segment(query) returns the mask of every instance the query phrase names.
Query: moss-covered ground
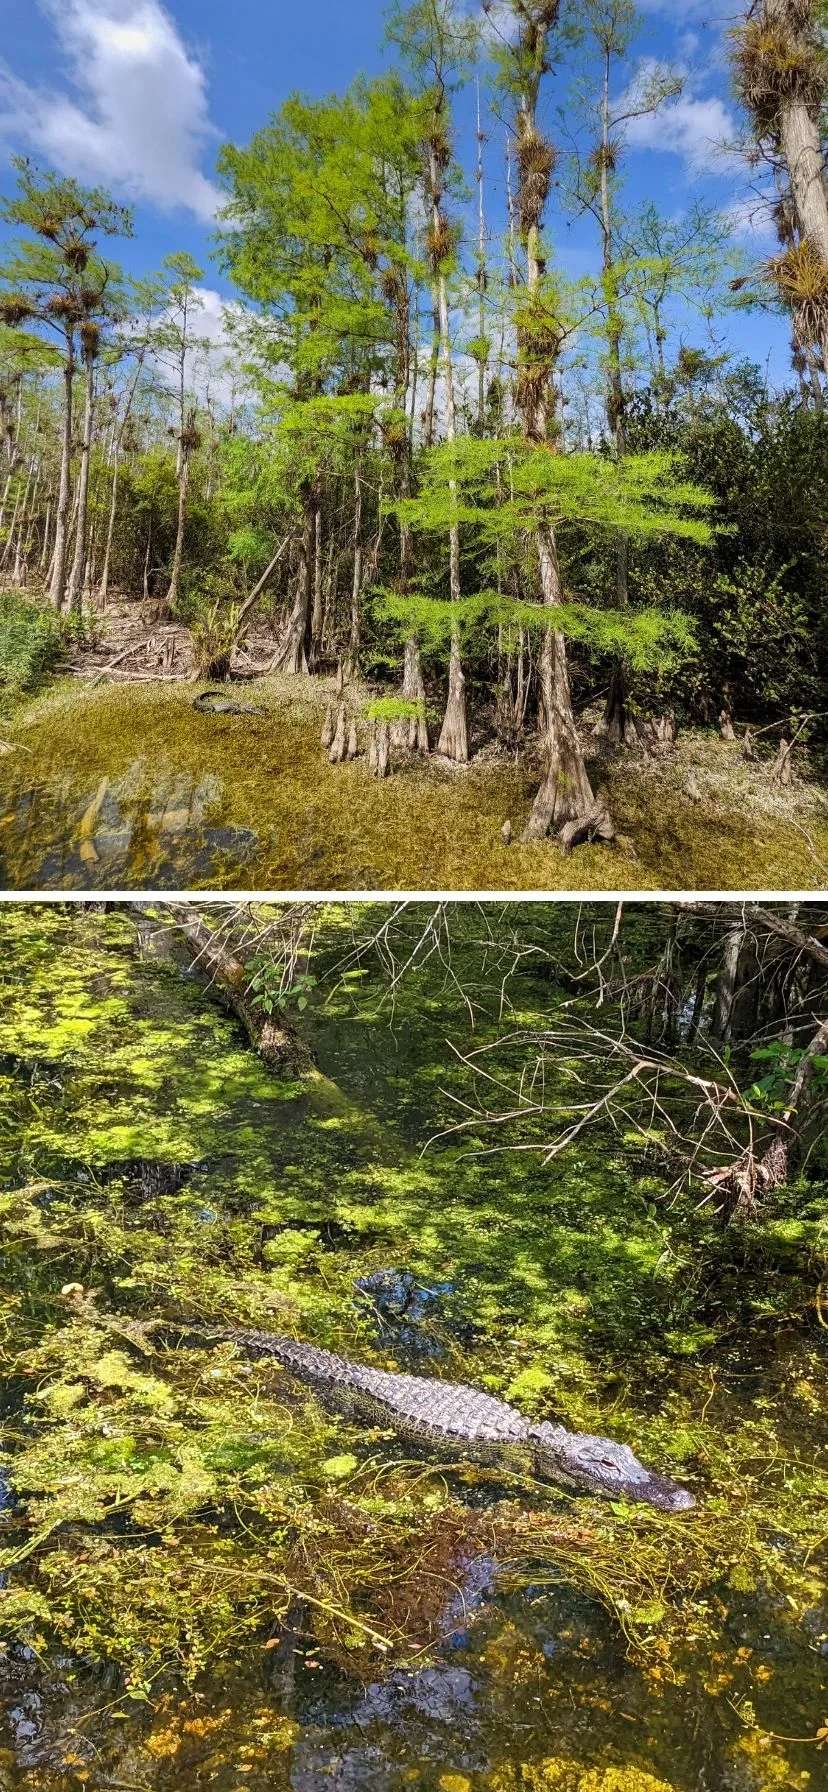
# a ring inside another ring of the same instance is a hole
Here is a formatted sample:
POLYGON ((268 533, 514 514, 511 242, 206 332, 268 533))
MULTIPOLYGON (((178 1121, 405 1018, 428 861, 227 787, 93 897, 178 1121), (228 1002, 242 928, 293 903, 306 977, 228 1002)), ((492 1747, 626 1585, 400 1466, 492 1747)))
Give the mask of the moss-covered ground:
POLYGON ((76 679, 65 679, 20 704, 3 731, 14 750, 0 761, 0 881, 7 889, 158 888, 555 890, 676 889, 811 889, 828 886, 828 798, 805 774, 794 791, 775 791, 769 779, 773 753, 754 766, 745 764, 738 745, 721 742, 713 733, 681 736, 678 751, 664 762, 607 752, 592 764, 593 781, 607 790, 621 844, 614 848, 583 846, 566 860, 554 840, 524 845, 520 839, 540 777, 531 755, 517 761, 485 751, 462 770, 441 763, 408 763, 381 785, 370 777, 365 758, 333 768, 319 745, 322 719, 333 692, 323 680, 266 680, 233 693, 266 711, 264 715, 215 716, 193 712, 194 686, 149 684, 87 690, 76 679), (514 844, 504 845, 500 829, 510 820, 514 844))
MULTIPOLYGON (((467 1075, 447 1043, 467 1044, 471 983, 478 1044, 499 1033, 497 992, 457 947, 450 977, 438 961, 388 1002, 386 984, 364 964, 334 977, 348 919, 329 908, 318 932, 315 1000, 306 1015, 319 1066, 301 1085, 276 1082, 192 978, 140 952, 131 914, 8 906, 0 912, 0 1047, 2 1463, 12 1503, 0 1523, 0 1624, 7 1710, 0 1783, 33 1792, 124 1786, 134 1792, 342 1787, 458 1792, 745 1792, 825 1786, 828 1434, 825 1340, 814 1295, 824 1270, 824 1192, 813 1183, 783 1193, 761 1227, 725 1232, 673 1191, 659 1154, 599 1135, 546 1167, 535 1155, 469 1156, 469 1137, 421 1148, 453 1115, 467 1075), (700 1506, 687 1518, 567 1494, 548 1482, 433 1456, 328 1412, 279 1369, 198 1337, 199 1320, 283 1328, 366 1360, 471 1382, 577 1427, 613 1434, 696 1490, 700 1506), (449 1286, 418 1325, 380 1328, 353 1281, 389 1265, 412 1272, 424 1287, 449 1286)), ((527 975, 511 983, 512 1023, 539 1024, 563 992, 527 975)))

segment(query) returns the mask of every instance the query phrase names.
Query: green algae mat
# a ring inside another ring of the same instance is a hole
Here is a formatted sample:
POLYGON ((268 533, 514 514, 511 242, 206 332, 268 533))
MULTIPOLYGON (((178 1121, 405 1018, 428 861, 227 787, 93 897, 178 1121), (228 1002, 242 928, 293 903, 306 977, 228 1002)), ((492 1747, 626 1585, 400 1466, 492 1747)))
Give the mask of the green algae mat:
POLYGON ((592 766, 593 779, 606 787, 621 844, 614 848, 583 846, 566 860, 554 839, 528 845, 519 840, 538 784, 538 767, 484 751, 462 770, 443 763, 408 763, 382 784, 370 777, 366 759, 331 767, 320 745, 326 688, 308 679, 262 681, 242 694, 265 715, 206 715, 193 711, 194 687, 147 685, 85 691, 71 679, 23 705, 3 730, 13 750, 0 760, 0 887, 10 890, 110 889, 417 890, 815 889, 828 886, 828 797, 813 783, 773 795, 768 765, 746 766, 737 746, 697 735, 680 738, 678 753, 667 763, 610 755, 592 766), (514 843, 507 848, 500 831, 510 821, 514 843))
MULTIPOLYGON (((393 994, 366 960, 343 970, 347 917, 330 906, 319 918, 313 999, 303 1014, 318 1067, 298 1084, 272 1078, 213 999, 174 960, 160 960, 151 916, 7 905, 0 917, 0 1783, 12 1792, 64 1792, 79 1786, 158 1792, 349 1788, 425 1792, 747 1792, 824 1786, 828 1615, 825 1583, 828 1452, 827 1338, 813 1307, 825 1252, 824 1191, 814 1183, 751 1232, 722 1232, 624 1139, 598 1135, 548 1165, 529 1153, 473 1156, 474 1136, 438 1139, 465 1097, 470 988, 477 1045, 500 1041, 499 997, 462 941, 393 994), (440 1461, 394 1436, 330 1414, 280 1370, 205 1341, 197 1326, 218 1320, 285 1329, 374 1363, 465 1380, 574 1427, 611 1433, 696 1490, 700 1506, 686 1519, 601 1501, 469 1463, 440 1461), (422 1298, 416 1312, 379 1315, 356 1284, 389 1266, 413 1276, 422 1298)), ((538 1026, 565 994, 546 974, 512 979, 510 1025, 538 1026)), ((492 1052, 491 1071, 509 1068, 508 1044, 492 1052)))

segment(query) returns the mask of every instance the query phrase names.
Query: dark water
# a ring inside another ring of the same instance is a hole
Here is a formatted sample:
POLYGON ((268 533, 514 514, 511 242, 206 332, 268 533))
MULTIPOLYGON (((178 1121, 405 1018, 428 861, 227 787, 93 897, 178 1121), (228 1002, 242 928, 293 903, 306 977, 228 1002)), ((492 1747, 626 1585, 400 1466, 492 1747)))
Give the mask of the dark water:
MULTIPOLYGON (((823 1788, 828 1782, 825 1756, 814 1748, 751 1747, 734 1713, 738 1687, 705 1700, 695 1675, 686 1682, 655 1679, 631 1664, 599 1605, 563 1585, 499 1591, 493 1563, 478 1557, 445 1615, 445 1639, 436 1660, 419 1670, 395 1670, 365 1685, 337 1674, 321 1661, 296 1612, 296 1629, 247 1668, 204 1678, 195 1695, 162 1697, 155 1715, 133 1708, 126 1721, 109 1722, 113 1691, 67 1657, 44 1674, 30 1651, 14 1649, 4 1672, 8 1748, 0 1752, 0 1783, 16 1791, 61 1792, 73 1785, 183 1792, 206 1783, 224 1792, 242 1785, 270 1792, 388 1792, 539 1787, 614 1792, 765 1792, 772 1787, 823 1788)), ((779 1727, 788 1735, 802 1707, 825 1687, 825 1644, 817 1640, 825 1614, 813 1614, 811 1663, 807 1668, 779 1609, 745 1600, 732 1611, 723 1643, 754 1661, 757 1653, 780 1674, 795 1670, 801 1696, 778 1700, 779 1727)))
POLYGON ((0 888, 72 890, 209 888, 239 881, 244 868, 256 853, 256 833, 221 823, 222 785, 214 775, 195 777, 171 771, 150 774, 144 762, 137 759, 123 776, 81 792, 71 780, 38 785, 12 793, 0 822, 0 888))
MULTIPOLYGON (((119 1677, 44 1647, 0 1649, 0 1785, 4 1792, 198 1792, 239 1792, 533 1792, 819 1792, 828 1785, 828 1757, 816 1742, 776 1740, 815 1737, 828 1699, 828 1599, 816 1596, 805 1611, 766 1587, 737 1592, 723 1562, 721 1584, 704 1587, 705 1603, 716 1612, 711 1642, 699 1647, 689 1606, 686 1641, 663 1654, 656 1635, 636 1654, 607 1605, 540 1561, 534 1582, 517 1584, 507 1562, 494 1562, 482 1539, 444 1592, 438 1647, 421 1666, 374 1668, 367 1680, 334 1665, 314 1642, 311 1614, 297 1603, 267 1649, 257 1641, 234 1663, 209 1669, 189 1690, 168 1674, 148 1702, 122 1698, 119 1677)), ((468 1353, 470 1380, 478 1370, 474 1329, 458 1327, 456 1300, 473 1319, 477 1289, 518 1272, 554 1284, 542 1246, 563 1172, 539 1184, 535 1232, 527 1181, 500 1245, 488 1246, 489 1217, 467 1249, 434 1247, 435 1263, 452 1256, 455 1271, 430 1278, 406 1268, 425 1248, 414 1223, 391 1232, 373 1213, 384 1180, 414 1184, 417 1147, 433 1123, 434 1023, 422 1002, 394 1035, 381 1015, 373 1022, 344 1013, 316 1025, 315 1040, 326 1080, 291 1102, 262 1103, 259 1085, 231 1096, 203 1161, 166 1161, 162 1154, 110 1159, 96 1168, 97 1180, 118 1179, 136 1205, 184 1190, 199 1204, 205 1228, 214 1224, 247 1124, 260 1188, 286 1191, 291 1227, 309 1215, 333 1278, 341 1265, 355 1313, 371 1310, 378 1334, 413 1372, 427 1374, 447 1343, 468 1353), (336 1194, 351 1175, 351 1193, 340 1209, 336 1194), (364 1177, 364 1195, 355 1194, 354 1171, 364 1177)), ((794 1329, 734 1336, 716 1358, 721 1384, 710 1423, 733 1436, 806 1369, 806 1340, 794 1329)), ((510 1197, 500 1169, 471 1171, 455 1160, 444 1181, 445 1223, 469 1230, 488 1193, 505 1213, 510 1197)), ((163 1000, 159 1023, 168 1027, 176 1012, 169 969, 144 966, 148 1014, 163 1000)), ((14 1510, 6 1508, 0 1456, 0 1542, 14 1535, 14 1510)), ((824 1448, 824 1431, 815 1415, 812 1436, 797 1439, 807 1456, 824 1448)), ((470 1482, 463 1496, 485 1521, 487 1490, 470 1482)), ((432 1193, 422 1208, 424 1223, 439 1223, 432 1193)), ((573 1183, 580 1203, 587 1171, 582 1164, 573 1183)), ((49 1102, 49 1084, 39 1079, 37 1102, 49 1102)), ((55 988, 62 981, 59 942, 55 950, 55 988)), ((65 1174, 87 1175, 79 1159, 65 1174)), ((221 1054, 223 1039, 200 1048, 221 1054)), ((72 1071, 60 1071, 70 1094, 72 1071)), ((782 1557, 791 1541, 780 1531, 782 1557)))

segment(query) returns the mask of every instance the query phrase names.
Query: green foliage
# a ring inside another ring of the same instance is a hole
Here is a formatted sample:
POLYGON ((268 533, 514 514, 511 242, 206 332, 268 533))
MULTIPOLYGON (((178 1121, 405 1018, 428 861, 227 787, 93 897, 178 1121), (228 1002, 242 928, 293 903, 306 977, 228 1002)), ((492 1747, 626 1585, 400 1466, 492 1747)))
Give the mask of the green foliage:
POLYGON ((689 689, 695 700, 719 710, 724 691, 735 693, 740 720, 776 720, 784 712, 822 711, 828 706, 826 613, 823 598, 823 533, 828 517, 828 426, 823 415, 802 410, 788 397, 770 401, 751 367, 733 370, 722 392, 721 375, 707 369, 698 383, 678 385, 667 413, 647 394, 639 399, 631 431, 638 446, 668 439, 691 481, 704 477, 713 495, 715 538, 711 561, 694 563, 655 543, 647 549, 647 579, 670 601, 680 601, 698 627, 704 650, 689 689))
MULTIPOLYGON (((423 712, 422 704, 397 697, 373 698, 365 706, 364 715, 369 722, 392 723, 397 721, 416 720, 420 718, 423 712)), ((384 594, 388 599, 386 614, 393 616, 393 601, 392 594, 384 594)), ((441 625, 436 633, 435 639, 441 643, 446 638, 441 625)), ((423 620, 427 627, 428 608, 424 607, 423 620)), ((403 618, 410 613, 407 604, 403 604, 403 618)))
POLYGON ((191 631, 195 669, 200 679, 223 678, 229 675, 231 656, 236 643, 239 627, 239 605, 218 599, 208 606, 204 605, 193 624, 191 631))
POLYGON ((0 593, 0 701, 3 693, 13 696, 35 689, 47 673, 58 664, 62 650, 62 634, 59 622, 53 613, 14 592, 0 593))
MULTIPOLYGON (((695 654, 696 642, 692 626, 682 614, 670 612, 592 609, 591 605, 568 601, 554 607, 554 625, 568 640, 580 643, 600 656, 623 655, 635 671, 654 671, 681 663, 695 654)), ((550 612, 541 603, 515 600, 493 589, 474 593, 456 601, 431 597, 426 594, 385 590, 379 593, 381 614, 398 624, 401 636, 413 629, 427 645, 437 648, 449 641, 454 626, 463 640, 478 642, 483 631, 495 632, 499 626, 525 630, 539 638, 550 625, 550 612)), ((397 719, 390 711, 380 719, 397 719)))

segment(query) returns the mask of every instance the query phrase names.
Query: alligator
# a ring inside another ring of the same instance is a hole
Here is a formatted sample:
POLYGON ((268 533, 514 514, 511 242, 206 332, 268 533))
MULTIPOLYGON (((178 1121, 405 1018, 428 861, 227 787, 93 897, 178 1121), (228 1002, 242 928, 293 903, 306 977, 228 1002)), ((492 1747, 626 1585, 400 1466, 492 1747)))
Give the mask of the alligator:
POLYGON ((206 691, 194 699, 193 708, 201 713, 212 714, 227 714, 234 715, 245 714, 262 716, 266 713, 263 708, 241 703, 217 691, 206 691))
POLYGON ((340 1410, 385 1426, 444 1452, 526 1469, 573 1489, 643 1502, 667 1512, 687 1511, 697 1504, 693 1494, 669 1478, 646 1469, 627 1446, 605 1438, 571 1432, 548 1421, 532 1422, 514 1407, 471 1387, 436 1379, 401 1374, 354 1363, 315 1346, 271 1333, 231 1328, 198 1327, 210 1339, 233 1342, 244 1354, 276 1358, 298 1381, 310 1385, 322 1399, 340 1410))

